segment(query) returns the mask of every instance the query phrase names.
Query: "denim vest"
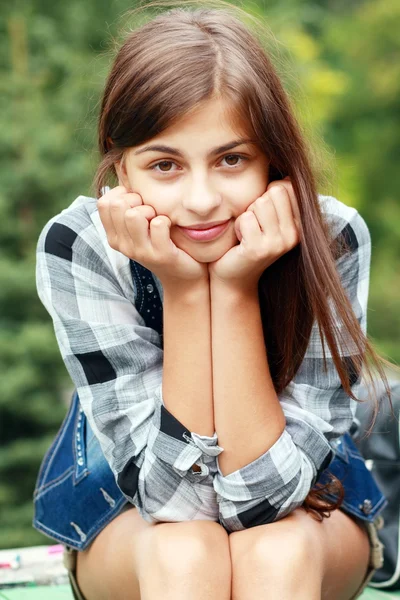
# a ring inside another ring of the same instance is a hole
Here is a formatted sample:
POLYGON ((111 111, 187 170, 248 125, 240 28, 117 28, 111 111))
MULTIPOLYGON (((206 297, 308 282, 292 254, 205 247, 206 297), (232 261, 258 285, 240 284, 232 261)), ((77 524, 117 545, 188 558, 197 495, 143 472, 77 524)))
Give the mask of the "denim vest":
MULTIPOLYGON (((75 391, 67 414, 55 438, 41 464, 33 496, 34 504, 33 526, 47 536, 77 550, 84 550, 107 524, 118 514, 127 501, 118 487, 112 472, 81 408, 78 395, 75 391)), ((341 510, 371 523, 387 505, 387 501, 378 487, 370 471, 366 468, 364 459, 353 442, 350 433, 346 433, 333 443, 335 457, 317 481, 326 484, 328 471, 341 480, 345 490, 345 496, 341 510)), ((156 303, 161 307, 161 300, 151 272, 140 264, 131 260, 130 265, 137 292, 135 306, 147 325, 162 333, 162 310, 153 312, 161 315, 150 323, 146 321, 147 307, 156 303)))

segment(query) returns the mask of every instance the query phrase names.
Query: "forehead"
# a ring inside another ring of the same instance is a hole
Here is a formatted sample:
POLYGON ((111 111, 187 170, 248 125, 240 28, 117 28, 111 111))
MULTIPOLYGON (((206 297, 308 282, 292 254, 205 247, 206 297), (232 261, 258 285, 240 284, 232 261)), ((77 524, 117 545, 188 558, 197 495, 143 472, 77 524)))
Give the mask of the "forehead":
POLYGON ((178 119, 171 125, 160 133, 144 143, 135 147, 134 150, 139 150, 150 144, 158 143, 188 149, 209 149, 226 144, 240 138, 255 138, 244 119, 240 118, 232 105, 221 99, 206 100, 178 119))
POLYGON ((182 116, 174 125, 169 128, 169 133, 183 132, 193 128, 201 128, 202 131, 213 130, 220 130, 232 134, 243 134, 247 133, 248 125, 243 117, 239 116, 238 109, 230 102, 221 98, 213 98, 202 103, 194 108, 188 113, 182 116))

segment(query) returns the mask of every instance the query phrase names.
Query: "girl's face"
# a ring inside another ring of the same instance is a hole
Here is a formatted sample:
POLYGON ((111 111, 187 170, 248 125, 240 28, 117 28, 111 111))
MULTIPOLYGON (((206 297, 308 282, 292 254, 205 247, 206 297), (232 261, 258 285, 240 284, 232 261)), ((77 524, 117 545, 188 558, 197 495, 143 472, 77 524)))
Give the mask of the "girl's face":
POLYGON ((266 191, 268 184, 268 159, 257 144, 257 140, 251 140, 240 123, 233 124, 228 121, 226 106, 222 100, 211 100, 204 103, 194 112, 186 116, 143 145, 128 148, 121 164, 116 165, 120 183, 130 191, 139 193, 144 203, 152 206, 158 215, 167 215, 171 221, 170 239, 179 247, 199 262, 206 263, 217 260, 239 242, 234 229, 234 221, 253 202, 266 191), (229 220, 228 226, 216 240, 200 241, 189 238, 178 228, 229 220))

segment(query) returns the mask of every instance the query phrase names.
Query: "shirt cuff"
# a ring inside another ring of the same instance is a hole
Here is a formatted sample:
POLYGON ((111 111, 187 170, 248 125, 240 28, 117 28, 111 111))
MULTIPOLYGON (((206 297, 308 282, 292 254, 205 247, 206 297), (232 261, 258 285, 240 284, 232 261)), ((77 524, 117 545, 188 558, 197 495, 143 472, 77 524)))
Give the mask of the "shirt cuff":
POLYGON ((186 476, 189 470, 193 480, 197 480, 208 475, 210 471, 208 465, 214 463, 216 458, 223 450, 217 443, 217 432, 212 436, 201 435, 190 431, 165 408, 162 396, 162 383, 155 392, 156 405, 149 433, 148 446, 157 458, 168 464, 182 477, 186 476), (202 471, 194 471, 190 468, 197 462, 202 471))
MULTIPOLYGON (((272 447, 257 459, 234 472, 224 476, 221 472, 217 458, 217 472, 214 479, 214 489, 220 497, 220 501, 227 500, 235 502, 265 498, 278 508, 294 491, 302 488, 299 484, 300 479, 311 486, 317 475, 317 471, 314 460, 318 460, 317 464, 323 462, 318 472, 327 465, 331 459, 332 451, 327 441, 316 431, 316 436, 313 440, 315 455, 312 451, 309 457, 294 442, 291 435, 285 429, 272 447)), ((312 449, 312 445, 308 445, 308 449, 312 449)))

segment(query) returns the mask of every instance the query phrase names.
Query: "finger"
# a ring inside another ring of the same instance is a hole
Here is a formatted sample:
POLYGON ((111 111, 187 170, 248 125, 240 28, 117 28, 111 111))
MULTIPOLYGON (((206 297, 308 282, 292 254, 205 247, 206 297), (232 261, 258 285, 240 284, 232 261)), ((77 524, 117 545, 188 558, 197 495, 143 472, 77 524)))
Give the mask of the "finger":
POLYGON ((281 235, 286 246, 292 248, 299 243, 300 239, 299 231, 293 214, 292 206, 289 195, 287 192, 279 195, 275 193, 271 197, 272 201, 274 204, 278 216, 281 235))
POLYGON ((285 189, 288 194, 289 194, 289 198, 291 203, 293 214, 296 225, 300 231, 301 223, 301 218, 297 198, 292 185, 290 178, 286 177, 285 179, 281 181, 273 182, 268 186, 267 191, 268 191, 274 187, 278 187, 280 186, 285 189))
POLYGON ((105 194, 102 195, 99 199, 99 200, 104 199, 109 199, 117 197, 128 192, 127 188, 121 185, 119 185, 111 189, 108 189, 105 194))
POLYGON ((242 214, 240 218, 240 230, 242 237, 241 243, 248 246, 257 244, 257 241, 262 234, 258 220, 254 212, 249 210, 242 214))
MULTIPOLYGON (((128 229, 126 217, 128 212, 132 212, 136 217, 136 211, 139 209, 129 207, 128 200, 124 195, 110 199, 110 215, 115 232, 116 230, 117 239, 117 243, 120 248, 123 244, 126 249, 128 245, 132 245, 132 238, 128 229)), ((147 222, 144 217, 137 213, 137 219, 135 219, 135 227, 138 228, 139 217, 147 222)))
POLYGON ((280 231, 279 221, 275 206, 270 196, 265 194, 256 200, 250 209, 254 212, 260 225, 262 233, 266 235, 273 236, 278 235, 280 231))
POLYGON ((117 196, 111 193, 115 190, 111 190, 98 199, 97 203, 97 207, 101 221, 106 232, 109 243, 114 246, 117 242, 117 232, 113 220, 111 216, 110 203, 110 199, 117 196))
POLYGON ((133 192, 127 192, 126 194, 122 194, 128 206, 132 208, 135 207, 144 206, 142 198, 139 193, 133 192))
POLYGON ((157 215, 154 208, 148 205, 143 205, 140 195, 135 193, 129 193, 127 194, 122 194, 110 201, 110 212, 112 221, 117 234, 117 244, 124 244, 125 249, 132 247, 132 243, 146 246, 149 241, 148 222, 157 215), (139 200, 141 204, 138 204, 139 200))
POLYGON ((144 205, 134 207, 137 211, 149 221, 153 219, 157 216, 157 214, 155 210, 152 206, 142 204, 144 205))
POLYGON ((281 229, 289 229, 296 226, 291 202, 288 190, 282 188, 282 193, 278 193, 278 188, 274 188, 271 192, 270 196, 273 204, 275 208, 281 229))
MULTIPOLYGON (((121 203, 122 207, 130 208, 128 207, 138 206, 142 204, 142 199, 140 194, 128 192, 124 186, 120 185, 109 190, 98 199, 97 206, 101 220, 105 229, 110 242, 114 245, 118 242, 118 233, 116 225, 113 218, 112 204, 116 205, 121 203)), ((114 206, 114 210, 116 210, 116 206, 114 206)))
POLYGON ((170 232, 171 222, 169 218, 163 215, 158 216, 150 222, 150 238, 153 249, 158 253, 161 254, 171 250, 171 248, 175 246, 172 242, 170 236, 170 232))
POLYGON ((140 251, 147 252, 151 249, 150 232, 149 224, 152 222, 147 219, 143 213, 139 206, 134 208, 129 208, 123 216, 124 226, 121 230, 125 243, 128 244, 135 249, 140 249, 140 251))

